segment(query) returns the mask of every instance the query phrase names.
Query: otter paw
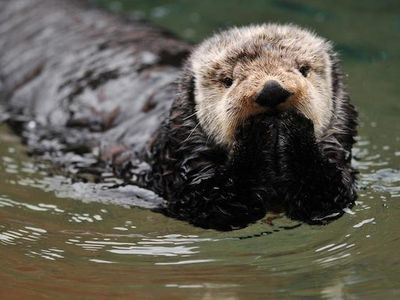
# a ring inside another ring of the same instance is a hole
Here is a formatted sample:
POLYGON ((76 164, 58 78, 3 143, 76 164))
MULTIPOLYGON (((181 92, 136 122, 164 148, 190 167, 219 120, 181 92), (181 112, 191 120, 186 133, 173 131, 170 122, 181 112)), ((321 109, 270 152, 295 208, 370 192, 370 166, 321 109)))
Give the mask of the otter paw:
POLYGON ((308 151, 308 148, 314 146, 316 142, 315 141, 314 127, 312 121, 303 115, 298 112, 294 111, 289 111, 280 115, 277 127, 278 127, 279 143, 280 148, 286 149, 292 151, 302 151, 300 150, 308 151))
POLYGON ((252 140, 260 138, 266 137, 268 132, 271 130, 274 125, 274 120, 275 118, 266 114, 261 114, 250 118, 246 120, 237 128, 236 132, 235 137, 237 141, 252 140))
POLYGON ((238 128, 233 146, 233 161, 241 166, 244 165, 252 166, 257 164, 262 165, 265 160, 267 154, 273 152, 270 150, 272 143, 270 142, 276 139, 276 122, 275 118, 265 115, 258 115, 248 119, 238 128))
POLYGON ((280 114, 279 117, 280 129, 281 129, 285 132, 290 132, 294 134, 305 134, 310 132, 314 133, 314 126, 311 120, 301 113, 295 110, 289 110, 280 114))
POLYGON ((271 136, 273 135, 276 130, 276 122, 275 118, 265 114, 255 116, 244 121, 242 125, 238 127, 235 135, 234 150, 238 150, 240 149, 248 151, 249 150, 258 152, 265 148, 271 140, 271 136))
POLYGON ((312 121, 308 119, 304 116, 297 112, 291 111, 281 115, 278 124, 278 132, 277 155, 281 168, 281 172, 289 174, 295 178, 299 178, 304 175, 304 165, 309 169, 320 161, 320 152, 315 139, 314 128, 312 121))

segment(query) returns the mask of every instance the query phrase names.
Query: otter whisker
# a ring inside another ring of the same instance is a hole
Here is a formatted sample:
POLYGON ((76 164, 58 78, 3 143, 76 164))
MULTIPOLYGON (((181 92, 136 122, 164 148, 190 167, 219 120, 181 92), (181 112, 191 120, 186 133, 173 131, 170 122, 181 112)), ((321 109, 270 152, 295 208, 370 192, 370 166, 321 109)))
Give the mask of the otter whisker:
POLYGON ((200 122, 198 122, 196 126, 193 128, 188 136, 183 142, 185 142, 189 140, 191 136, 200 124, 200 122))
MULTIPOLYGON (((182 119, 185 121, 189 119, 197 114, 197 111, 184 118, 182 119)), ((201 108, 203 109, 208 109, 213 107, 214 106, 213 102, 212 104, 204 107, 201 108)))
POLYGON ((196 112, 192 114, 182 119, 185 121, 194 116, 198 113, 196 112))

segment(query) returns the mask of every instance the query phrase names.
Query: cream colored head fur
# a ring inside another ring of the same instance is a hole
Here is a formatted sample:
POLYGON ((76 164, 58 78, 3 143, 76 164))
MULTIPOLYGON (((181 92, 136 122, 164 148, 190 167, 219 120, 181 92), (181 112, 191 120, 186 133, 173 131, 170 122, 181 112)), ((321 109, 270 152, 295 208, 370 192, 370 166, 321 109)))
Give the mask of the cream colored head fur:
POLYGON ((280 110, 295 108, 313 121, 317 139, 328 124, 332 115, 332 95, 331 60, 332 48, 329 42, 304 29, 291 25, 266 24, 231 29, 220 33, 206 40, 195 49, 189 61, 190 67, 194 75, 196 112, 201 126, 218 144, 229 145, 233 142, 235 130, 242 121, 251 116, 269 110, 254 102, 267 80, 276 80, 287 90, 292 93, 288 100, 276 108, 280 110))

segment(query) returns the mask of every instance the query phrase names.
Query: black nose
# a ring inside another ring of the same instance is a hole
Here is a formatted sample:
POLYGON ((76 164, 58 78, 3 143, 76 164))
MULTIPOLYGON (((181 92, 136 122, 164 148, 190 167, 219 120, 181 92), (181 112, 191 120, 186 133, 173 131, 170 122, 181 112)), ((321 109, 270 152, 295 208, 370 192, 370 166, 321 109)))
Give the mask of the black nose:
POLYGON ((264 107, 267 107, 272 108, 286 101, 287 99, 291 94, 291 93, 282 87, 277 81, 273 80, 268 80, 270 81, 267 81, 262 90, 259 94, 256 99, 256 103, 264 107))

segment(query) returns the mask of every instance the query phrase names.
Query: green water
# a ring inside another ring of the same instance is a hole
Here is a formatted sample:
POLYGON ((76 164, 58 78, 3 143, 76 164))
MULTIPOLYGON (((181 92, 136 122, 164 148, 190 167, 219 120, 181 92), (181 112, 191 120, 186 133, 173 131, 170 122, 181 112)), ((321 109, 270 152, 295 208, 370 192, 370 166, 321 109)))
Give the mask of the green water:
POLYGON ((61 299, 103 299, 118 298, 143 299, 344 299, 400 299, 400 293, 400 79, 400 1, 237 1, 208 0, 204 1, 155 1, 138 0, 113 1, 97 0, 112 10, 147 18, 186 39, 196 42, 218 30, 228 26, 268 21, 293 22, 310 28, 333 41, 341 55, 351 95, 360 112, 360 137, 355 149, 354 165, 359 169, 359 199, 352 215, 348 214, 327 226, 300 226, 290 230, 286 227, 298 224, 282 218, 271 225, 261 222, 239 231, 224 233, 200 229, 143 209, 123 207, 125 194, 108 195, 94 187, 90 189, 61 177, 48 177, 48 167, 28 157, 16 137, 4 125, 0 129, 0 299, 56 298, 61 299))

